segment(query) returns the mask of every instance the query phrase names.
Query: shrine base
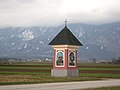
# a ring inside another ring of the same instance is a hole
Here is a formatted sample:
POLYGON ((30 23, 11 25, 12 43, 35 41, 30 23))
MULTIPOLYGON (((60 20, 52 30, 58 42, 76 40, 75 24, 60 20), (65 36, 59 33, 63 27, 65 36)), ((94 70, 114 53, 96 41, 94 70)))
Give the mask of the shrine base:
POLYGON ((52 69, 51 72, 51 76, 59 77, 63 77, 70 76, 70 77, 79 76, 79 70, 60 70, 52 69))

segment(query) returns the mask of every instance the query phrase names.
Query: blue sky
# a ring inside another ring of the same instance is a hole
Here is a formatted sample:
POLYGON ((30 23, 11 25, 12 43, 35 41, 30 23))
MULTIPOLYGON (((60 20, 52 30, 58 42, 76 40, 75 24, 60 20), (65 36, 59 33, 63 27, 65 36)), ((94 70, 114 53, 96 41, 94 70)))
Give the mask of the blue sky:
POLYGON ((83 23, 96 24, 100 24, 107 23, 116 22, 120 21, 120 0, 0 0, 0 26, 36 26, 55 25, 59 25, 64 23, 64 19, 66 19, 70 22, 68 23, 83 23))

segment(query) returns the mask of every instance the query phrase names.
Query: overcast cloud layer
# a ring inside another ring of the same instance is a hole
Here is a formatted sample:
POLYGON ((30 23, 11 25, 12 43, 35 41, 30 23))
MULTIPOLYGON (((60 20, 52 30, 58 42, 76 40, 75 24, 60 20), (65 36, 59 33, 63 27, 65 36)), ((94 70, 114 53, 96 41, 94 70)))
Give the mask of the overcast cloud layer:
POLYGON ((64 19, 68 19, 69 23, 83 23, 98 24, 107 23, 116 22, 120 21, 120 0, 0 0, 0 26, 33 26, 52 25, 56 25, 63 24, 64 19))

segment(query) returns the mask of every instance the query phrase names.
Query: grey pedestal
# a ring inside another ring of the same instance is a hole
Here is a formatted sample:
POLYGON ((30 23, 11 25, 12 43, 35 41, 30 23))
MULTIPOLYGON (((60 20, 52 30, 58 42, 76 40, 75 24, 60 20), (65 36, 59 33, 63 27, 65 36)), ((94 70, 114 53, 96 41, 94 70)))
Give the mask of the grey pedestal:
POLYGON ((60 70, 52 69, 51 72, 51 76, 59 77, 63 77, 70 76, 70 77, 79 76, 79 70, 60 70))

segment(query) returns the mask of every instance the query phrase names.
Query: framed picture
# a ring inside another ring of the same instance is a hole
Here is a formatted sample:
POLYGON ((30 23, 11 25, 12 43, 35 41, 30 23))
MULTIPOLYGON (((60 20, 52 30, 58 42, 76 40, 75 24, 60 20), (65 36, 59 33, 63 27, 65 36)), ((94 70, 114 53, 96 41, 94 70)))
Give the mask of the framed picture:
POLYGON ((69 50, 68 57, 68 63, 69 67, 75 67, 76 65, 76 54, 74 50, 69 50))
POLYGON ((59 67, 64 67, 64 50, 57 50, 56 53, 56 66, 59 67))

